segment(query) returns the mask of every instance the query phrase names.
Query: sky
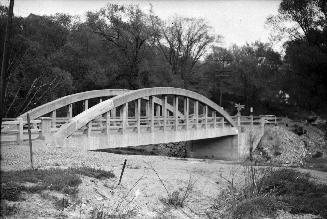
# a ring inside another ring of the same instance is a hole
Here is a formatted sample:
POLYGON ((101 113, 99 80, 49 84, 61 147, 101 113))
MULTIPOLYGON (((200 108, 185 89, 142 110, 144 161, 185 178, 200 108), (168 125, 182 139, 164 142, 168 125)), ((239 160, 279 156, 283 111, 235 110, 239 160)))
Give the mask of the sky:
MULTIPOLYGON (((153 6, 154 13, 164 20, 175 15, 186 17, 194 17, 206 19, 213 28, 214 33, 224 36, 221 46, 228 47, 234 44, 243 45, 247 42, 251 43, 257 40, 264 42, 269 42, 269 30, 265 25, 266 17, 276 14, 281 0, 193 0, 189 1, 185 0, 120 0, 121 1, 113 0, 15 0, 14 12, 16 16, 27 16, 31 13, 39 15, 48 15, 58 13, 67 13, 73 15, 85 16, 86 11, 94 11, 103 7, 108 3, 133 4, 137 4, 147 12, 150 8, 150 2, 153 6)), ((5 5, 9 5, 9 0, 0 0, 1 4, 5 5)))

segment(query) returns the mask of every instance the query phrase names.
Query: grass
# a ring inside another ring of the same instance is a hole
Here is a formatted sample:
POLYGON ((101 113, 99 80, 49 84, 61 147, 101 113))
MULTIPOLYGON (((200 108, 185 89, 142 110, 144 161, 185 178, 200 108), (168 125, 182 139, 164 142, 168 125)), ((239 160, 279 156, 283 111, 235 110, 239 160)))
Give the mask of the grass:
POLYGON ((305 167, 311 169, 317 170, 320 171, 327 172, 327 157, 320 157, 318 158, 309 158, 305 160, 305 167))
POLYGON ((20 196, 22 192, 31 193, 40 193, 45 190, 52 190, 64 193, 64 194, 73 195, 78 193, 78 187, 82 182, 82 181, 79 175, 82 175, 98 179, 109 178, 116 177, 111 171, 104 171, 99 169, 95 169, 87 167, 81 167, 79 168, 59 169, 55 168, 43 170, 25 170, 17 171, 1 172, 1 200, 18 201, 21 199, 20 196))
POLYGON ((15 214, 18 210, 17 206, 14 204, 15 205, 10 205, 7 203, 3 201, 1 201, 0 217, 11 216, 15 214))
MULTIPOLYGON (((308 214, 319 215, 320 217, 327 218, 327 185, 319 184, 315 183, 311 178, 309 174, 305 174, 295 170, 289 169, 282 169, 274 170, 270 169, 267 171, 259 173, 254 167, 248 167, 245 177, 246 179, 245 183, 240 189, 233 185, 230 185, 222 191, 212 206, 210 215, 215 215, 224 218, 247 218, 270 217, 275 217, 278 210, 288 211, 293 214, 308 214)), ((229 180, 229 182, 233 182, 233 180, 229 180)))

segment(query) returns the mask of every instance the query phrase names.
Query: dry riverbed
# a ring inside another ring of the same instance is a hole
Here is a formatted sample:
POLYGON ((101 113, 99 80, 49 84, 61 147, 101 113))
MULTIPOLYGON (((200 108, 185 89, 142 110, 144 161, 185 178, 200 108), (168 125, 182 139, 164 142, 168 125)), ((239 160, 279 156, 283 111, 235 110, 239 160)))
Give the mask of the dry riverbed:
MULTIPOLYGON (((79 186, 79 193, 73 197, 67 197, 68 204, 61 209, 54 205, 52 199, 59 196, 64 200, 63 195, 48 191, 38 194, 24 194, 24 199, 16 203, 18 211, 13 217, 18 218, 34 218, 38 217, 49 218, 67 217, 72 218, 89 218, 102 212, 113 215, 124 215, 139 218, 206 218, 212 204, 222 188, 227 186, 226 179, 232 179, 240 184, 244 179, 244 169, 242 165, 219 161, 193 159, 189 158, 185 159, 157 156, 130 155, 114 154, 103 152, 82 151, 78 148, 58 148, 45 145, 43 141, 33 141, 34 165, 37 169, 78 167, 91 167, 114 172, 116 177, 109 179, 97 179, 81 176, 82 182, 79 186), (184 207, 180 208, 168 207, 162 200, 167 198, 167 192, 178 191, 182 193, 190 183, 194 184, 190 191, 190 196, 186 199, 184 207), (127 165, 123 176, 121 185, 117 186, 123 163, 127 158, 127 165)), ((30 167, 28 144, 1 146, 1 171, 13 171, 26 169, 30 167)), ((327 174, 316 171, 310 171, 314 178, 320 182, 327 182, 327 174)), ((280 212, 280 218, 293 218, 288 213, 280 212)), ((296 218, 308 218, 306 217, 296 216, 296 218)))

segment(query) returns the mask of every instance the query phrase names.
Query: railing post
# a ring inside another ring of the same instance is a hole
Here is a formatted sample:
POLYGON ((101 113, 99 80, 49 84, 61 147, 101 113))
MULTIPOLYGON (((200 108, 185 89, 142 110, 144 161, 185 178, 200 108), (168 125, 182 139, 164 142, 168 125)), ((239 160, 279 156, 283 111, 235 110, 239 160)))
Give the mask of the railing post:
POLYGON ((260 120, 261 129, 262 133, 264 133, 265 119, 264 117, 261 117, 260 120))
POLYGON ((41 130, 40 137, 41 139, 45 139, 51 135, 51 126, 52 118, 46 117, 42 117, 40 118, 41 120, 41 130))
POLYGON ((158 118, 159 120, 160 114, 160 105, 157 105, 156 108, 156 115, 158 118))
POLYGON ((222 117, 222 128, 225 128, 225 124, 224 117, 222 117))
POLYGON ((178 96, 174 96, 174 104, 173 102, 174 108, 174 123, 175 121, 174 130, 177 131, 178 129, 178 96))
POLYGON ((212 115, 214 121, 213 124, 214 124, 214 128, 216 128, 217 121, 216 120, 216 111, 214 111, 213 110, 212 115))
POLYGON ((56 128, 56 110, 55 110, 51 112, 51 117, 52 121, 51 122, 51 126, 52 128, 56 128))
POLYGON ((137 132, 139 135, 141 131, 140 126, 141 109, 141 99, 137 99, 136 103, 135 101, 136 107, 135 107, 136 109, 135 114, 137 125, 137 132))
POLYGON ((167 108, 166 110, 167 104, 167 97, 166 94, 163 98, 162 106, 163 122, 163 130, 166 131, 167 115, 167 108))
POLYGON ((252 129, 254 124, 253 119, 253 115, 251 113, 250 117, 251 121, 251 127, 252 129))
POLYGON ((72 117, 72 104, 69 104, 68 107, 68 112, 67 116, 70 120, 72 117))
POLYGON ((189 99, 190 98, 186 97, 184 99, 184 113, 185 125, 185 129, 188 130, 189 122, 189 99))
POLYGON ((90 137, 91 136, 92 126, 92 122, 91 120, 88 124, 87 122, 87 137, 90 137))
POLYGON ((154 103, 153 98, 151 95, 149 98, 150 109, 149 107, 150 119, 150 128, 151 132, 154 132, 154 103))
POLYGON ((126 104, 122 104, 124 105, 122 106, 120 115, 122 120, 122 132, 123 134, 126 130, 126 129, 128 122, 128 103, 124 103, 126 104))
POLYGON ((17 129, 18 129, 17 138, 17 142, 18 144, 22 144, 23 140, 24 140, 23 137, 24 139, 23 127, 24 123, 23 118, 20 117, 16 120, 18 120, 17 129))
POLYGON ((239 115, 237 115, 237 124, 240 128, 241 124, 241 116, 239 115))
POLYGON ((204 106, 204 110, 205 124, 205 129, 207 129, 208 121, 208 109, 207 105, 204 106))
POLYGON ((84 100, 84 110, 85 112, 88 108, 88 100, 84 100))
POLYGON ((195 123, 195 129, 199 128, 198 127, 198 105, 199 105, 197 100, 195 100, 194 105, 194 109, 195 123))
POLYGON ((109 136, 110 132, 110 112, 109 110, 106 114, 105 112, 106 126, 106 135, 109 136))
POLYGON ((145 112, 147 119, 149 119, 149 114, 150 108, 149 101, 151 100, 149 100, 147 101, 146 102, 145 112))

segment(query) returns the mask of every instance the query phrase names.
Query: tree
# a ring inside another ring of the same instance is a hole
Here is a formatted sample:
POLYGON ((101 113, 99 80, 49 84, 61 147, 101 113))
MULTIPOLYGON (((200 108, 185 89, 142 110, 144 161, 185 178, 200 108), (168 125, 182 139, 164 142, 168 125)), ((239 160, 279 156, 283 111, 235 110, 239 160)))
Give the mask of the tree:
POLYGON ((193 68, 200 58, 204 55, 208 48, 214 40, 214 37, 210 33, 210 29, 211 29, 203 19, 175 17, 167 22, 165 23, 159 19, 152 15, 151 18, 155 34, 156 32, 155 39, 156 44, 165 59, 169 64, 174 75, 179 75, 181 79, 183 87, 188 87, 193 68))
MULTIPOLYGON (((220 102, 220 96, 223 91, 232 100, 244 103, 247 106, 259 106, 263 102, 270 102, 277 101, 276 96, 280 88, 278 78, 279 80, 279 68, 281 65, 281 58, 279 54, 275 52, 266 44, 257 42, 240 47, 235 45, 228 49, 217 47, 213 47, 212 53, 208 55, 205 61, 206 68, 205 73, 208 76, 206 85, 210 88, 211 98, 217 102, 220 102), (218 81, 219 86, 216 85, 218 81)), ((228 102, 222 102, 222 106, 227 107, 228 102)))
POLYGON ((284 37, 287 41, 284 45, 286 49, 285 60, 283 68, 284 70, 284 91, 290 94, 290 102, 294 105, 301 106, 311 110, 321 108, 327 106, 327 12, 327 2, 324 0, 307 0, 303 1, 287 0, 283 0, 280 5, 278 15, 268 18, 267 22, 274 29, 272 36, 278 40, 284 37))
POLYGON ((108 43, 110 47, 115 49, 116 59, 120 64, 119 68, 124 69, 118 77, 125 79, 128 83, 128 88, 135 89, 142 87, 142 80, 140 72, 140 65, 144 59, 145 52, 148 42, 152 37, 152 29, 150 28, 148 16, 141 11, 137 6, 122 6, 110 4, 108 6, 95 13, 89 12, 87 15, 87 21, 91 29, 96 33, 103 37, 104 40, 108 43))
MULTIPOLYGON (((5 92, 7 85, 7 79, 9 59, 8 51, 10 47, 10 41, 12 29, 12 22, 13 14, 14 0, 10 0, 9 8, 8 13, 5 31, 3 39, 3 46, 1 63, 0 82, 0 126, 2 130, 2 122, 4 115, 5 92)), ((0 131, 0 142, 1 140, 1 129, 0 131)), ((4 9, 1 5, 1 9, 3 10, 4 9)), ((2 12, 1 15, 3 15, 2 12)))

